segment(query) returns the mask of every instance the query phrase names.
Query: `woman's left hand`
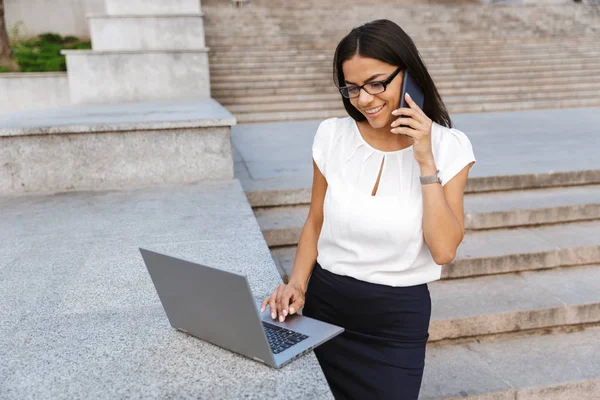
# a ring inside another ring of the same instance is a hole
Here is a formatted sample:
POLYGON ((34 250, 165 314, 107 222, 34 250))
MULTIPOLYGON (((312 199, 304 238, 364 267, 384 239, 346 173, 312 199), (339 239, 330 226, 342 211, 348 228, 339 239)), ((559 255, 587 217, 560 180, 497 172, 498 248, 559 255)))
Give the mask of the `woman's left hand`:
POLYGON ((415 159, 421 166, 433 162, 433 157, 431 139, 431 135, 432 121, 412 99, 406 92, 405 99, 410 108, 399 108, 391 112, 396 116, 407 116, 410 118, 397 118, 391 125, 391 132, 397 134, 403 134, 413 138, 413 151, 415 159), (405 125, 410 127, 399 127, 399 125, 405 125))

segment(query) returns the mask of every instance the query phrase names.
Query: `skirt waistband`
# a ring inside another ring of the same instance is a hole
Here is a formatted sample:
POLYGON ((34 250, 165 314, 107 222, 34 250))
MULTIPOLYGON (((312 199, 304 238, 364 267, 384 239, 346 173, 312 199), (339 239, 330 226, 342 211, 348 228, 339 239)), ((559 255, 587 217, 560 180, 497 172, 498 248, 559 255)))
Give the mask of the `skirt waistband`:
POLYGON ((352 288, 358 290, 372 291, 391 294, 396 293, 404 293, 411 292, 418 293, 423 291, 425 289, 428 293, 428 286, 426 283, 410 286, 393 286, 363 281, 350 276, 336 274, 323 268, 317 261, 314 266, 313 274, 317 273, 320 278, 330 282, 332 284, 342 284, 349 288, 352 288))

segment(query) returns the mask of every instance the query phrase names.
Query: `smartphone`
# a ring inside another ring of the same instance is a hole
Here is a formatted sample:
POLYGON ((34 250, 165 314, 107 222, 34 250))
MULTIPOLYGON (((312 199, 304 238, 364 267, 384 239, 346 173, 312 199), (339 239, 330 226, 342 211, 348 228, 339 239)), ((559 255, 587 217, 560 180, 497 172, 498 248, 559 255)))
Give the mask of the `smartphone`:
MULTIPOLYGON (((422 109, 424 104, 424 96, 423 92, 419 86, 409 72, 407 68, 404 72, 401 94, 400 104, 400 108, 410 108, 405 99, 405 93, 409 93, 414 102, 422 109)), ((404 125, 400 125, 400 127, 409 127, 404 125)), ((410 118, 405 116, 400 117, 403 118, 410 118)))

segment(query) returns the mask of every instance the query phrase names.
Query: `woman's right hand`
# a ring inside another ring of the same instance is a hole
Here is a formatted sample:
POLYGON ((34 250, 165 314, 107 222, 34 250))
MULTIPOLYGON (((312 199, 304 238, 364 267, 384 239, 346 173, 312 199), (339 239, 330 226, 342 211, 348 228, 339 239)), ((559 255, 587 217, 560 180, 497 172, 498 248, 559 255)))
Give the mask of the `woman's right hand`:
POLYGON ((283 322, 288 315, 292 315, 299 311, 304 306, 305 300, 305 289, 296 284, 289 283, 279 285, 273 292, 273 294, 264 299, 261 305, 261 312, 264 312, 267 306, 270 308, 272 318, 275 319, 279 318, 279 322, 283 322))

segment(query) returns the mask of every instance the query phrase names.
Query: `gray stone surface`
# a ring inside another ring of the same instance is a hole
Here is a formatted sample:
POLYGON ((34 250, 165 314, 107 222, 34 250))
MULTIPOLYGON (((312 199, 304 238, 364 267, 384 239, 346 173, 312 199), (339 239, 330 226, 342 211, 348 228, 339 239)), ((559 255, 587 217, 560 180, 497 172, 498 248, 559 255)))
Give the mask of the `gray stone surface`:
POLYGON ((600 290, 600 265, 590 265, 558 269, 465 279, 436 281, 429 284, 432 300, 432 313, 430 329, 430 341, 450 338, 465 337, 556 326, 600 322, 600 303, 597 294, 600 290))
POLYGON ((4 73, 0 74, 0 114, 6 114, 28 110, 58 107, 70 104, 70 97, 68 87, 68 82, 66 73, 61 72, 33 73, 30 72, 26 73, 4 73))
POLYGON ((94 105, 80 105, 40 111, 15 113, 0 116, 0 136, 44 135, 43 134, 105 132, 140 130, 233 126, 237 123, 233 115, 213 99, 200 99, 198 100, 162 101, 138 103, 125 103, 94 105))
POLYGON ((226 181, 168 188, 107 192, 81 192, 47 196, 23 196, 0 199, 0 377, 0 399, 66 398, 184 398, 209 399, 242 398, 258 399, 271 398, 332 398, 314 355, 310 354, 277 371, 176 331, 169 324, 138 250, 142 247, 248 275, 254 295, 259 299, 270 293, 281 281, 239 181, 226 181))
POLYGON ((588 185, 579 187, 567 187, 516 191, 466 195, 464 200, 465 224, 465 229, 482 229, 566 222, 600 218, 600 185, 588 185))
POLYGON ((452 346, 428 348, 420 399, 429 400, 444 398, 464 398, 476 400, 507 399, 596 399, 600 391, 600 369, 597 362, 598 346, 600 335, 600 328, 590 328, 581 332, 527 337, 515 339, 500 339, 492 342, 474 343, 452 346))
POLYGON ((465 237, 463 242, 459 248, 459 257, 470 258, 496 257, 510 254, 531 253, 575 247, 598 246, 599 238, 593 234, 599 232, 600 226, 600 221, 589 221, 568 224, 552 225, 528 228, 469 232, 465 237))
POLYGON ((274 246, 297 245, 301 231, 307 218, 309 210, 309 206, 289 206, 285 207, 261 208, 253 210, 267 243, 270 247, 274 246))
POLYGON ((231 109, 241 122, 256 122, 324 118, 331 110, 342 116, 344 111, 331 79, 331 64, 335 43, 352 28, 368 20, 387 18, 398 22, 413 38, 451 113, 469 112, 510 111, 536 108, 599 107, 597 74, 590 70, 598 67, 598 44, 592 42, 597 34, 598 18, 592 7, 563 0, 561 5, 551 4, 559 0, 534 1, 521 0, 522 5, 490 7, 471 1, 448 4, 420 4, 404 1, 394 3, 394 7, 375 7, 363 3, 336 9, 325 4, 287 5, 285 13, 273 12, 267 3, 251 4, 249 13, 237 12, 221 2, 204 2, 210 17, 206 25, 208 43, 214 50, 215 63, 211 63, 213 82, 238 79, 248 93, 213 92, 213 96, 231 109), (288 86, 299 91, 291 91, 278 98, 268 91, 251 90, 267 83, 281 85, 290 83, 290 76, 306 81, 288 86), (326 93, 332 93, 331 102, 318 102, 317 98, 326 93), (537 84, 533 82, 542 75, 553 80, 537 84), (572 81, 576 78, 591 77, 593 82, 572 81), (226 22, 234 18, 240 23, 232 26, 226 22), (487 86, 489 81, 496 82, 493 87, 487 86), (339 23, 329 24, 335 18, 339 23), (314 83, 317 79, 327 83, 314 83))
MULTIPOLYGON (((37 35, 49 32, 53 32, 63 36, 72 35, 84 38, 89 36, 89 27, 86 20, 86 13, 97 13, 104 12, 105 8, 105 0, 69 0, 49 3, 36 0, 5 0, 4 2, 6 9, 6 19, 7 27, 13 27, 21 22, 25 23, 27 35, 37 35)), ((26 33, 20 30, 21 34, 26 33)))
POLYGON ((231 151, 230 126, 236 123, 235 118, 213 99, 197 101, 187 101, 78 106, 35 112, 25 112, 0 116, 0 157, 5 160, 0 172, 0 189, 4 194, 39 193, 73 190, 95 190, 143 187, 155 185, 182 184, 208 180, 232 179, 233 175, 233 161, 231 151))
POLYGON ((524 191, 515 191, 475 194, 469 194, 465 196, 465 211, 472 213, 486 212, 507 211, 521 209, 534 209, 598 203, 600 200, 600 185, 585 185, 587 186, 571 187, 549 188, 524 191))
MULTIPOLYGON (((554 186, 575 183, 574 179, 585 177, 577 183, 600 183, 600 160, 597 156, 597 128, 600 124, 600 113, 597 108, 578 109, 542 110, 507 113, 458 114, 453 116, 456 127, 466 133, 472 143, 477 163, 471 170, 470 180, 480 180, 477 191, 511 187, 520 188, 523 181, 551 186, 554 176, 554 186)), ((312 179, 311 145, 320 120, 283 123, 238 124, 232 131, 232 140, 247 168, 249 175, 239 177, 254 206, 278 205, 278 195, 283 194, 282 204, 290 204, 290 198, 299 203, 308 203, 310 199, 310 187, 312 179)))
POLYGON ((200 0, 171 0, 167 2, 159 0, 129 0, 125 2, 118 0, 105 0, 107 13, 112 15, 151 14, 166 14, 195 13, 199 13, 201 9, 201 4, 200 0))
POLYGON ((51 134, 35 136, 3 136, 0 157, 5 162, 0 171, 0 191, 6 194, 25 193, 43 193, 72 190, 95 190, 142 187, 169 184, 182 184, 212 180, 233 179, 233 173, 229 127, 208 127, 160 130, 137 130, 133 131, 78 134, 51 134))
POLYGON ((456 260, 444 267, 442 274, 444 278, 456 278, 477 275, 521 271, 600 262, 600 246, 597 233, 600 229, 600 221, 581 222, 528 228, 494 230, 488 231, 469 231, 458 249, 456 260))
POLYGON ((177 14, 173 15, 129 16, 94 15, 88 17, 94 50, 153 50, 186 49, 203 49, 205 45, 202 14, 177 14))
POLYGON ((62 50, 62 54, 66 55, 69 78, 70 99, 73 104, 101 104, 121 102, 138 102, 191 99, 206 99, 210 97, 210 89, 208 55, 208 48, 191 50, 128 51, 62 50))

